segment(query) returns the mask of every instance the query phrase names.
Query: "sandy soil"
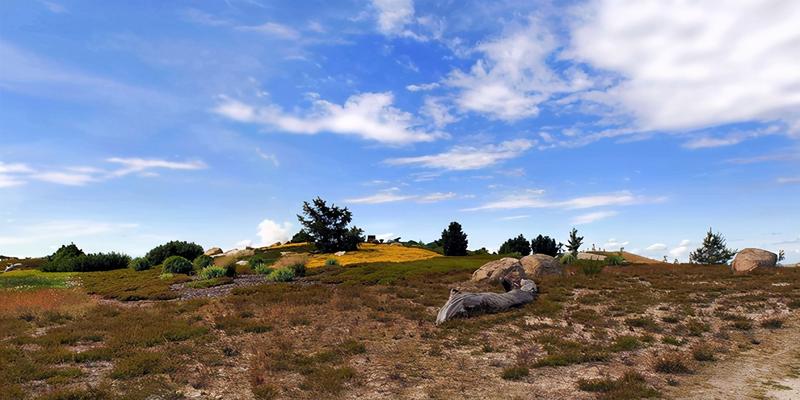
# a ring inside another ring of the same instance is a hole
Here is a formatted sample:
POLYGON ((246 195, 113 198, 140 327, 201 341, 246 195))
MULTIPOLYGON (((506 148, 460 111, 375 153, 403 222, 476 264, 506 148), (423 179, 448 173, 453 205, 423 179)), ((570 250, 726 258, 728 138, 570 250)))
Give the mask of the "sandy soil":
POLYGON ((679 399, 800 399, 800 326, 796 321, 786 328, 769 332, 758 338, 761 343, 729 358, 715 363, 693 376, 682 381, 680 386, 665 390, 665 397, 679 399))

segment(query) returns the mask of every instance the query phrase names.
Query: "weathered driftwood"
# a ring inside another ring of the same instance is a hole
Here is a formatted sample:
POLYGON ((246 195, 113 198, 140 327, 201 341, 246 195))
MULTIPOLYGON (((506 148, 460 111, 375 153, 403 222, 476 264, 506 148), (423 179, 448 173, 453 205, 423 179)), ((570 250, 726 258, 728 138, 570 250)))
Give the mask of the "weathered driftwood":
POLYGON ((534 300, 538 291, 534 282, 526 279, 522 279, 519 286, 503 280, 504 287, 510 290, 505 293, 471 293, 461 292, 457 289, 451 289, 450 296, 448 300, 440 310, 437 316, 436 324, 440 324, 451 319, 471 316, 483 313, 494 313, 503 311, 526 304, 534 300))

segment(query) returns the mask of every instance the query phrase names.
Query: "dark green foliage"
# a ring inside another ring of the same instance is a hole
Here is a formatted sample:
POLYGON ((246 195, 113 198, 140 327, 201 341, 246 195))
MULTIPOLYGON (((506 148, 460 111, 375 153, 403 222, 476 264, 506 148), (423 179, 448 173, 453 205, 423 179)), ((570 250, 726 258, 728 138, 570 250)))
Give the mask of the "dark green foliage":
POLYGON ((307 201, 303 203, 303 215, 298 215, 298 220, 304 227, 304 231, 312 238, 318 250, 327 253, 331 253, 339 251, 350 251, 357 250, 358 244, 364 241, 363 230, 356 227, 348 227, 352 219, 352 213, 346 208, 340 208, 333 205, 328 206, 325 201, 318 197, 310 205, 307 201))
POLYGON ((42 271, 49 272, 81 272, 104 271, 125 268, 127 268, 132 259, 128 256, 120 253, 99 253, 85 254, 73 244, 67 246, 63 246, 55 253, 49 257, 49 261, 42 266, 42 271))
POLYGON ((577 236, 577 229, 573 228, 570 232, 568 241, 567 246, 567 250, 573 255, 577 256, 579 249, 583 242, 583 236, 577 236))
POLYGON ((197 244, 183 241, 171 241, 169 242, 158 246, 150 250, 145 257, 150 261, 152 265, 158 265, 163 263, 168 258, 172 256, 179 256, 189 260, 193 260, 203 254, 203 248, 197 244))
POLYGON ((468 244, 467 235, 463 232, 460 224, 454 221, 450 223, 447 229, 443 230, 441 240, 445 256, 463 256, 467 254, 467 248, 468 244))
POLYGON ((302 229, 294 235, 289 242, 293 243, 297 243, 314 242, 314 238, 304 229, 302 229))
POLYGON ((550 256, 555 257, 560 253, 563 246, 562 242, 557 244, 555 239, 540 234, 535 238, 531 240, 531 252, 534 254, 545 254, 550 256))
POLYGON ((703 241, 703 244, 693 252, 690 253, 690 263, 709 264, 726 264, 736 254, 738 250, 732 250, 726 247, 726 239, 719 233, 713 233, 711 227, 703 241))
POLYGON ((608 255, 605 260, 607 264, 612 266, 621 265, 625 262, 624 258, 620 255, 615 255, 611 254, 613 255, 608 255))
POLYGON ((193 269, 193 265, 185 258, 181 256, 171 256, 163 262, 163 271, 170 273, 176 273, 187 274, 191 273, 193 269))
POLYGON ((526 256, 531 254, 531 248, 530 244, 526 238, 521 234, 514 238, 509 239, 501 245, 500 249, 498 250, 498 254, 503 254, 518 253, 522 256, 526 256))
POLYGON ((236 268, 236 264, 235 262, 231 262, 227 264, 226 264, 224 268, 225 268, 225 276, 228 277, 232 278, 236 276, 237 274, 236 268))
POLYGON ((195 270, 201 270, 211 265, 213 265, 213 260, 210 256, 204 255, 200 255, 194 259, 192 263, 195 270))
POLYGON ((488 255, 490 254, 489 250, 484 247, 481 248, 470 252, 468 253, 471 255, 488 255))
POLYGON ((152 265, 146 258, 142 257, 138 257, 131 260, 128 267, 136 271, 142 271, 150 269, 152 265))

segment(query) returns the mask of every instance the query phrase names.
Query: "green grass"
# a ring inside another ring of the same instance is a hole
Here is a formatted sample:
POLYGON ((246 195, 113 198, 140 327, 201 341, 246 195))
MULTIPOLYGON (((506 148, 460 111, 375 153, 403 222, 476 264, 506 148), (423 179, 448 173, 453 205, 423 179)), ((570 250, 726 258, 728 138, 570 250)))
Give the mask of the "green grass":
POLYGON ((48 273, 35 270, 18 270, 0 274, 0 289, 6 289, 25 290, 45 288, 65 288, 69 285, 67 283, 74 274, 70 273, 48 273))
POLYGON ((197 280, 187 283, 186 287, 198 289, 214 287, 233 283, 233 278, 227 277, 219 277, 215 278, 197 280))
POLYGON ((86 291, 90 294, 96 294, 106 298, 124 301, 151 300, 166 300, 178 297, 178 293, 169 289, 170 285, 191 280, 187 275, 177 274, 167 279, 160 279, 161 271, 159 267, 144 271, 136 271, 128 269, 101 272, 81 273, 75 276, 81 280, 86 291))

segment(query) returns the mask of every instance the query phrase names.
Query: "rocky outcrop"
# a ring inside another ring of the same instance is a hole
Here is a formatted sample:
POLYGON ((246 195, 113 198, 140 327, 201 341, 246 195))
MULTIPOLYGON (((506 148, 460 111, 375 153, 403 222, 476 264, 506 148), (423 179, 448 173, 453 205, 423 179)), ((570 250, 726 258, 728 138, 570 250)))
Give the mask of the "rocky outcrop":
POLYGON ((506 257, 499 260, 492 261, 485 264, 476 270, 470 279, 475 282, 489 282, 493 283, 500 282, 505 278, 511 282, 520 282, 526 275, 521 263, 515 258, 506 257))
POLYGON ((548 255, 542 254, 534 254, 521 258, 520 262, 526 275, 530 279, 537 278, 548 275, 564 275, 564 267, 554 258, 548 255))
POLYGON ((763 268, 775 267, 777 262, 777 254, 762 249, 752 248, 746 248, 737 253, 731 266, 731 267, 734 272, 748 272, 760 267, 763 268))
POLYGON ((590 253, 580 252, 577 254, 577 258, 581 260, 605 260, 607 256, 598 254, 590 253))
POLYGON ((230 250, 222 254, 226 256, 237 258, 252 257, 255 253, 255 252, 252 248, 249 248, 245 249, 236 249, 230 250))
POLYGON ((218 247, 214 247, 207 249, 204 253, 204 255, 209 256, 214 256, 219 255, 223 253, 222 249, 218 247))

